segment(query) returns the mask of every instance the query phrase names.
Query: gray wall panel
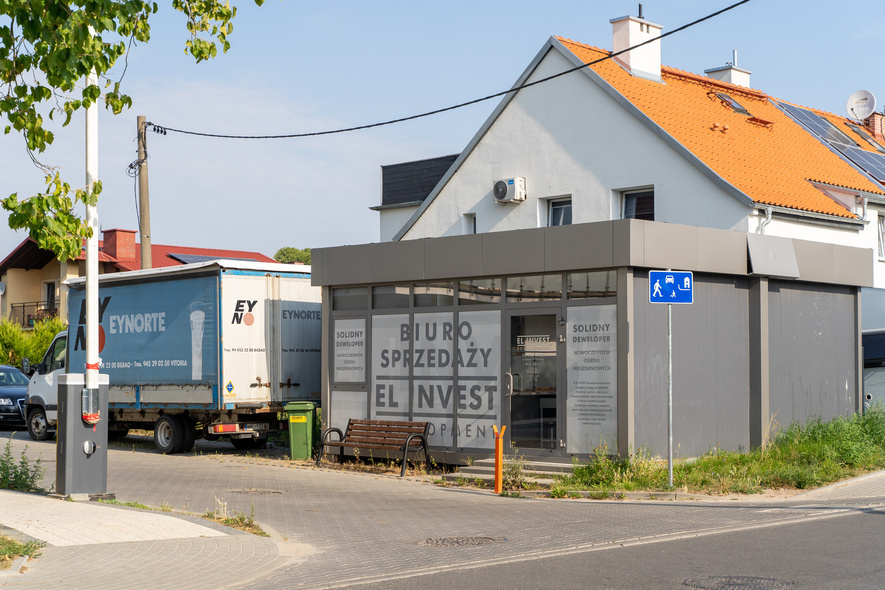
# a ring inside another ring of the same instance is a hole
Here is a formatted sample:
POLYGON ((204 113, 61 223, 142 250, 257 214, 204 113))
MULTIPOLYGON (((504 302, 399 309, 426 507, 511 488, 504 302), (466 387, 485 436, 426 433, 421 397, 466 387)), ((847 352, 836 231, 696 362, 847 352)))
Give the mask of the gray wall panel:
POLYGON ((545 227, 536 229, 487 233, 482 235, 483 245, 482 254, 483 270, 486 275, 504 274, 535 273, 544 272, 544 265, 545 227))
POLYGON ((458 278, 479 276, 483 274, 482 263, 482 234, 422 240, 425 245, 424 249, 425 261, 425 277, 434 278, 458 278))
MULTIPOLYGON (((673 424, 674 454, 679 457, 697 457, 716 445, 729 450, 747 449, 749 445, 749 396, 748 285, 746 279, 711 275, 695 275, 695 302, 690 305, 673 305, 673 424)), ((667 305, 648 303, 648 278, 637 271, 635 298, 635 445, 648 447, 653 454, 665 457, 667 452, 667 305)))
POLYGON ((595 225, 592 231, 577 225, 573 225, 549 228, 545 233, 545 268, 547 272, 554 271, 565 271, 577 269, 604 268, 613 266, 613 225, 609 223, 595 225))
POLYGON ((699 227, 697 250, 698 262, 697 271, 702 271, 743 275, 747 274, 747 257, 746 252, 747 234, 739 232, 727 232, 699 227))
POLYGON ((312 263, 318 263, 320 270, 320 275, 323 285, 338 285, 368 283, 372 282, 371 247, 367 246, 340 246, 342 247, 324 248, 317 259, 312 258, 312 263))
POLYGON ((770 413, 779 425, 785 426, 797 420, 804 422, 807 416, 819 416, 825 420, 854 411, 857 392, 857 376, 855 302, 855 289, 848 287, 818 285, 772 280, 769 287, 769 324, 771 363, 770 368, 770 413))
POLYGON ((645 236, 645 250, 644 255, 646 265, 651 268, 667 269, 667 268, 697 270, 698 254, 697 227, 683 226, 663 223, 645 222, 643 227, 645 236))
POLYGON ((426 241, 422 240, 417 242, 416 247, 407 249, 397 248, 397 244, 393 242, 385 242, 374 244, 371 250, 371 266, 373 270, 373 278, 375 282, 382 282, 405 281, 411 280, 415 277, 423 278, 425 265, 424 247, 426 241))

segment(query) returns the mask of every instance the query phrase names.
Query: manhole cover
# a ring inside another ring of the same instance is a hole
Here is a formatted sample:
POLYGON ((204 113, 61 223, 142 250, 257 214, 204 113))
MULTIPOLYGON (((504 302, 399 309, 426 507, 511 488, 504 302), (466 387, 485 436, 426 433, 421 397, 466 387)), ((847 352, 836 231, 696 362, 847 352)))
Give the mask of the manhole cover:
POLYGON ((231 493, 240 494, 265 495, 276 495, 283 494, 283 491, 274 490, 260 489, 251 488, 249 489, 244 489, 230 490, 231 493))
POLYGON ((714 577, 696 578, 690 579, 683 581, 683 585, 693 588, 708 590, 726 590, 730 589, 753 590, 763 590, 783 588, 788 588, 794 585, 792 581, 768 578, 745 576, 712 576, 714 577))
POLYGON ((417 543, 418 545, 429 546, 441 546, 446 547, 465 546, 480 545, 492 543, 496 541, 496 539, 485 537, 449 537, 445 538, 436 538, 426 539, 417 543))

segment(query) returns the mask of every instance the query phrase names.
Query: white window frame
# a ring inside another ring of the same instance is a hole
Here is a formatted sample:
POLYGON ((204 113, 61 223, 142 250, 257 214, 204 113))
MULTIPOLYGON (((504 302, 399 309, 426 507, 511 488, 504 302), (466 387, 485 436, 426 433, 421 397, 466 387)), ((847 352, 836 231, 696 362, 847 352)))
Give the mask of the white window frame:
POLYGON ((656 192, 653 185, 646 187, 634 188, 620 191, 621 199, 620 197, 621 213, 621 219, 636 219, 636 217, 627 217, 628 201, 631 196, 641 193, 652 192, 652 204, 653 202, 652 212, 653 222, 656 217, 655 212, 656 208, 654 205, 656 198, 656 192))
POLYGON ((877 216, 878 242, 878 259, 881 261, 885 261, 885 213, 879 213, 877 216))
POLYGON ((462 215, 462 235, 471 235, 477 233, 476 220, 476 213, 466 213, 462 215))
POLYGON ((573 222, 573 202, 571 196, 561 197, 551 198, 546 200, 546 226, 551 227, 565 225, 571 225, 573 222), (559 208, 554 205, 568 203, 569 217, 570 218, 568 223, 561 223, 555 224, 553 223, 554 217, 554 210, 559 208))

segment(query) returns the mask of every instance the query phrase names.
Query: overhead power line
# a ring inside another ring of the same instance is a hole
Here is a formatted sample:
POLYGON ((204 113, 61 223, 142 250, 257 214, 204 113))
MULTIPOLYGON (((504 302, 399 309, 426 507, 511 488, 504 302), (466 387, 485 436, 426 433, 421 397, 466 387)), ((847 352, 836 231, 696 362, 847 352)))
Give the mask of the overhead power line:
POLYGON ((740 1, 651 39, 601 58, 544 78, 476 99, 446 107, 408 116, 375 123, 323 131, 277 135, 235 135, 219 134, 191 131, 169 127, 150 122, 146 123, 156 132, 164 135, 170 132, 196 136, 227 139, 283 139, 311 137, 338 134, 391 125, 427 117, 462 108, 517 92, 523 89, 542 84, 582 69, 602 62, 632 50, 657 41, 680 32, 723 14, 751 1, 741 0, 740 1))

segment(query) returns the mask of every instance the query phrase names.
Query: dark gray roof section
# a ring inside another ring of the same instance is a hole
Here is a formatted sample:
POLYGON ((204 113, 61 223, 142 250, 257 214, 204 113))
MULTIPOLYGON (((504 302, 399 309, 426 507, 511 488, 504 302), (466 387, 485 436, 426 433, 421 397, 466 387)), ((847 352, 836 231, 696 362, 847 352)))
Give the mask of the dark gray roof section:
POLYGON ((420 204, 431 192, 458 157, 458 154, 405 163, 382 166, 382 201, 381 208, 400 206, 407 204, 420 204))
POLYGON ((213 256, 189 254, 170 253, 166 255, 175 260, 184 264, 188 264, 202 262, 207 262, 220 259, 242 261, 249 261, 258 262, 253 258, 235 258, 227 256, 213 256))

